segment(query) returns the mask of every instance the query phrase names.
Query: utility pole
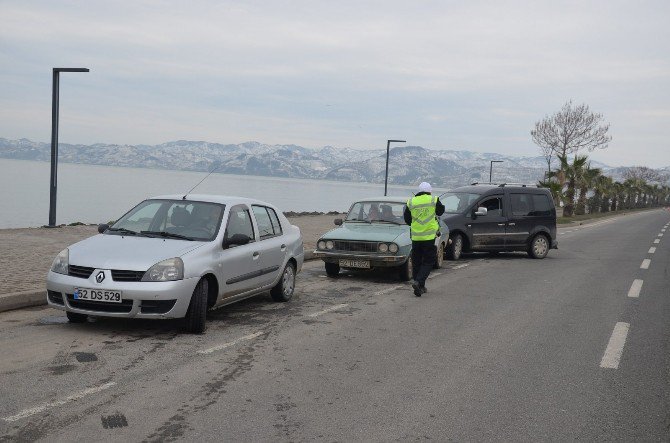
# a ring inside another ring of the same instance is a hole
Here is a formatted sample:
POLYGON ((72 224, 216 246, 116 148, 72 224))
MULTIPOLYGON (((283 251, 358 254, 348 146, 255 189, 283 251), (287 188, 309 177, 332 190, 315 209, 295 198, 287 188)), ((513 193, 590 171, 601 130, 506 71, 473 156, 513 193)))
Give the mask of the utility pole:
POLYGON ((389 154, 390 154, 390 143, 394 142, 401 143, 406 143, 406 141, 402 140, 387 140, 387 151, 386 162, 385 183, 385 187, 384 196, 387 196, 388 178, 389 154))

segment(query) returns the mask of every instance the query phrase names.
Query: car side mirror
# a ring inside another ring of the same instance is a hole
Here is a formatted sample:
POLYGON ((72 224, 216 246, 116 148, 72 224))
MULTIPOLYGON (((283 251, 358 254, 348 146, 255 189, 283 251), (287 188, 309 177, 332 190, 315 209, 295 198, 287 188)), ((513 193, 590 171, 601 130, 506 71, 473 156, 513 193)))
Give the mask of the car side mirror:
POLYGON ((483 207, 478 207, 475 213, 476 216, 486 216, 487 214, 487 208, 483 207))
POLYGON ((103 233, 110 227, 108 224, 99 224, 98 227, 98 232, 102 234, 103 233))
POLYGON ((339 218, 338 218, 334 220, 334 224, 338 226, 341 226, 343 224, 343 220, 339 218))
POLYGON ((238 233, 229 238, 224 238, 222 243, 223 249, 227 249, 233 246, 238 246, 247 244, 251 241, 250 237, 244 234, 240 234, 238 233))

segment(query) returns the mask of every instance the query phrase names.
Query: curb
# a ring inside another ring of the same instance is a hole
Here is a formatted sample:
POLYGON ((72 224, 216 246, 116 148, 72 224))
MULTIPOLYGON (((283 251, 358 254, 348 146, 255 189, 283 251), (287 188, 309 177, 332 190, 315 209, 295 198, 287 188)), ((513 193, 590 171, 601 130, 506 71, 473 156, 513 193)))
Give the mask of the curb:
POLYGON ((3 295, 0 295, 0 312, 35 306, 46 305, 47 303, 45 294, 47 290, 42 290, 40 291, 30 291, 11 293, 3 295))
MULTIPOLYGON (((2 312, 35 306, 46 305, 47 303, 45 294, 46 290, 42 290, 38 291, 30 291, 11 293, 3 295, 0 295, 0 312, 2 312)), ((304 251, 304 261, 307 261, 318 260, 314 255, 313 251, 304 251)))

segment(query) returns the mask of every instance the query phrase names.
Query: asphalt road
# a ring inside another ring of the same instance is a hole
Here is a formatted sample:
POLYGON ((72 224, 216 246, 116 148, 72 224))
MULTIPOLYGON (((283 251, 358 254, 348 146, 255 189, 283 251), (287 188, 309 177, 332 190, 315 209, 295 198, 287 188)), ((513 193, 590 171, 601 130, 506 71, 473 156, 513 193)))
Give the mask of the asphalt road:
POLYGON ((543 260, 531 260, 523 254, 479 255, 446 264, 428 282, 429 293, 418 299, 390 273, 347 273, 337 279, 326 278, 321 261, 305 264, 293 301, 278 305, 264 295, 211 313, 206 335, 196 336, 178 333, 179 322, 97 319, 84 324, 67 324, 63 312, 41 307, 0 314, 0 440, 97 441, 168 441, 172 440, 289 441, 504 440, 508 441, 567 440, 670 440, 670 286, 668 282, 670 238, 658 236, 670 220, 670 213, 660 210, 609 219, 580 228, 559 229, 559 248, 543 260))

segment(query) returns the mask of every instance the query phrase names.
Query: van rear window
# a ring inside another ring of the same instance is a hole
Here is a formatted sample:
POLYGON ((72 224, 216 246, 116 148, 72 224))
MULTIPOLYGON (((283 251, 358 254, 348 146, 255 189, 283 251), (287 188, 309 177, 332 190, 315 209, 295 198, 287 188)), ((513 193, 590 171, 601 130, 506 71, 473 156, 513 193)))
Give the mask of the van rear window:
POLYGON ((536 216, 550 216, 552 213, 552 205, 547 195, 541 195, 533 194, 532 197, 533 206, 533 210, 529 215, 536 216))

